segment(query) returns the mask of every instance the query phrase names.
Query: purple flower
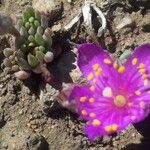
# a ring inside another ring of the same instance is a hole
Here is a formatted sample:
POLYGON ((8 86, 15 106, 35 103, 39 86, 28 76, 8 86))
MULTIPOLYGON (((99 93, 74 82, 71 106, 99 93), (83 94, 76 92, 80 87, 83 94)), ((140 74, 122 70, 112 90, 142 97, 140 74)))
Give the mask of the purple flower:
POLYGON ((93 44, 83 44, 79 46, 78 53, 78 65, 82 73, 87 80, 89 84, 86 86, 80 86, 78 85, 73 88, 68 99, 71 104, 74 104, 77 112, 84 120, 88 121, 86 126, 84 130, 88 137, 92 140, 98 137, 116 132, 125 129, 129 124, 136 123, 143 120, 144 118, 148 116, 150 108, 150 59, 150 44, 146 44, 136 48, 132 55, 124 65, 119 65, 113 61, 107 53, 103 50, 97 46, 93 44))

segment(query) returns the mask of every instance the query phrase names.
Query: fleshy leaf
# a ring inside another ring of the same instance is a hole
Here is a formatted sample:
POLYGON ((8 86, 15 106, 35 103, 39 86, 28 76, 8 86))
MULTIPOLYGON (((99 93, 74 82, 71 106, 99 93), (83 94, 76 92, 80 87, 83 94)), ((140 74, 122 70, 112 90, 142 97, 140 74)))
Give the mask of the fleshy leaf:
POLYGON ((3 62, 6 67, 11 67, 11 65, 12 65, 10 60, 7 58, 5 58, 3 62))
POLYGON ((35 29, 33 27, 30 27, 29 31, 28 29, 28 33, 31 35, 34 35, 35 33, 35 29))
POLYGON ((38 34, 43 35, 44 30, 43 29, 41 26, 38 26, 37 31, 38 34))
POLYGON ((42 17, 41 15, 41 25, 43 28, 47 28, 48 26, 48 21, 47 17, 43 15, 42 17))
POLYGON ((20 35, 24 37, 27 37, 28 35, 27 29, 23 26, 22 26, 20 30, 20 35))
POLYGON ((36 27, 40 26, 40 23, 37 19, 36 21, 35 19, 34 24, 36 27))
POLYGON ((38 59, 33 55, 29 53, 27 58, 28 60, 29 65, 32 67, 34 67, 38 65, 39 63, 38 59))
POLYGON ((39 11, 35 11, 35 17, 39 22, 41 19, 40 12, 39 11))
POLYGON ((4 56, 7 57, 8 57, 14 53, 14 52, 15 51, 10 48, 5 48, 3 52, 4 56))
POLYGON ((36 43, 40 46, 40 45, 44 45, 45 43, 43 38, 42 35, 36 33, 35 35, 35 39, 36 43))
POLYGON ((38 62, 43 62, 44 54, 42 51, 36 51, 36 58, 40 61, 38 62))
POLYGON ((27 7, 25 11, 28 13, 28 16, 33 16, 34 17, 35 16, 34 11, 35 10, 31 7, 27 7))
POLYGON ((18 57, 18 64, 22 69, 29 70, 30 68, 29 64, 28 63, 25 59, 21 58, 18 57))

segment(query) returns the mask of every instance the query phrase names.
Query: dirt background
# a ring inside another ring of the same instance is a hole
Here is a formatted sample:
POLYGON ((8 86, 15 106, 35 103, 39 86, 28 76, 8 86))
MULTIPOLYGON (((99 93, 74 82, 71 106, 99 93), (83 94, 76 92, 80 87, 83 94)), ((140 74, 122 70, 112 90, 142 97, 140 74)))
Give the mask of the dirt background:
MULTIPOLYGON (((58 93, 58 87, 42 83, 39 77, 34 75, 34 76, 24 83, 16 79, 13 75, 6 74, 5 75, 1 68, 0 73, 0 150, 66 150, 144 150, 150 150, 150 117, 141 123, 133 126, 131 125, 125 130, 120 133, 98 139, 94 142, 89 142, 82 130, 85 124, 77 115, 61 107, 56 100, 56 96, 58 93)), ((103 36, 98 39, 99 43, 116 57, 121 54, 125 50, 132 50, 136 46, 150 41, 150 8, 149 0, 126 0, 121 1, 115 0, 94 0, 105 14, 107 21, 107 28, 103 36), (130 17, 132 21, 127 27, 118 30, 117 27, 122 21, 121 20, 126 16, 130 17)), ((70 32, 56 32, 56 42, 59 42, 64 50, 63 54, 51 65, 49 67, 52 72, 61 84, 63 82, 73 82, 80 83, 84 82, 80 72, 74 65, 76 57, 76 50, 71 46, 67 47, 67 38, 76 43, 81 43, 89 40, 94 41, 88 34, 86 29, 83 25, 78 23, 70 32)), ((56 0, 57 5, 61 8, 61 13, 59 12, 56 17, 50 20, 50 25, 54 31, 57 31, 68 23, 69 23, 71 19, 77 15, 84 1, 82 0, 72 0, 71 4, 66 1, 68 0, 56 0)), ((12 15, 16 15, 22 12, 28 5, 32 5, 32 0, 0 0, 0 10, 4 11, 12 15)), ((2 63, 3 58, 2 49, 11 45, 11 35, 5 35, 0 37, 0 63, 2 63)), ((96 31, 97 25, 95 25, 95 33, 96 31)), ((95 21, 96 16, 93 20, 95 21)))

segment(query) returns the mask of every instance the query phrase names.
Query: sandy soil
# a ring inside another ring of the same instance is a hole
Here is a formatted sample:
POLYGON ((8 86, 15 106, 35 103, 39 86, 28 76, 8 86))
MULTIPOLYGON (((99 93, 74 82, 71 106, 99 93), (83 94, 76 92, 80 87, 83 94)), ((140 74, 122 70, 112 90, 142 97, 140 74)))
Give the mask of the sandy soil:
MULTIPOLYGON (((59 92, 57 87, 42 83, 39 77, 35 76, 24 83, 18 80, 12 75, 3 73, 2 68, 0 71, 0 149, 3 150, 7 149, 10 150, 83 150, 150 150, 150 129, 149 131, 150 124, 150 117, 143 122, 134 126, 129 126, 125 131, 109 136, 105 136, 93 142, 89 142, 82 130, 85 124, 86 123, 79 119, 77 115, 61 107, 56 100, 56 96, 59 92), (41 99, 41 89, 43 96, 41 99)), ((106 15, 107 21, 107 29, 102 38, 98 39, 100 44, 115 56, 121 53, 125 50, 130 50, 139 45, 150 41, 150 13, 147 3, 146 6, 138 0, 138 3, 129 5, 124 1, 117 1, 108 0, 104 2, 103 0, 95 0, 97 4, 103 11, 106 15), (119 30, 115 27, 120 24, 121 20, 125 16, 132 18, 132 24, 125 28, 119 30)), ((92 37, 89 37, 87 32, 83 25, 78 24, 68 33, 56 33, 61 42, 65 52, 49 67, 52 72, 60 82, 76 82, 78 83, 85 82, 79 71, 73 64, 75 62, 76 54, 72 46, 67 47, 65 41, 68 39, 76 43, 81 43, 86 41, 87 39, 93 41, 92 37)), ((63 4, 63 11, 57 18, 50 22, 51 27, 56 30, 58 27, 62 27, 68 23, 78 12, 83 3, 83 0, 74 0, 72 4, 70 4, 65 0, 60 0, 63 4)), ((26 7, 32 4, 32 0, 0 0, 0 9, 14 15, 20 13, 26 7)), ((11 44, 11 35, 5 35, 0 37, 0 63, 2 63, 3 57, 2 50, 11 44)))

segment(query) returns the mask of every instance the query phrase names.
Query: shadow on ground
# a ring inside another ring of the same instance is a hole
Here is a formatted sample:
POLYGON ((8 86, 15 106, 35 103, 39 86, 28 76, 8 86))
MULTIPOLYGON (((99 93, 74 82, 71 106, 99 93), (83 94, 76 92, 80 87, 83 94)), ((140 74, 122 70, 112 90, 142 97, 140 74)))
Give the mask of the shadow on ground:
POLYGON ((145 121, 139 123, 135 125, 134 125, 137 130, 143 137, 143 139, 142 139, 140 144, 131 144, 127 146, 125 150, 149 150, 150 148, 150 116, 148 117, 144 120, 145 121))

